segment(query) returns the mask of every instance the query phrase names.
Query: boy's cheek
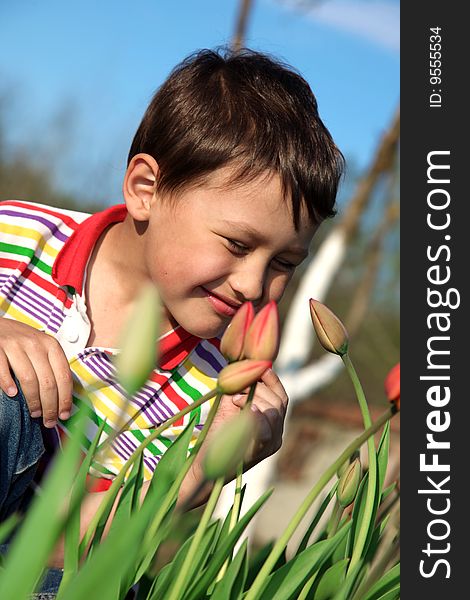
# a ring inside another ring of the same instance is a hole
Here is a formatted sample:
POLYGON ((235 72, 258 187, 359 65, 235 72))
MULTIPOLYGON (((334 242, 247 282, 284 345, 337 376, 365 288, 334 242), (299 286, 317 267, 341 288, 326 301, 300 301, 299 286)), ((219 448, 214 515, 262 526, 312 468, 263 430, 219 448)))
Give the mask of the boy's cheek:
POLYGON ((280 274, 274 278, 271 282, 269 289, 267 301, 273 300, 278 302, 282 299, 283 295, 293 276, 293 272, 289 274, 280 274))

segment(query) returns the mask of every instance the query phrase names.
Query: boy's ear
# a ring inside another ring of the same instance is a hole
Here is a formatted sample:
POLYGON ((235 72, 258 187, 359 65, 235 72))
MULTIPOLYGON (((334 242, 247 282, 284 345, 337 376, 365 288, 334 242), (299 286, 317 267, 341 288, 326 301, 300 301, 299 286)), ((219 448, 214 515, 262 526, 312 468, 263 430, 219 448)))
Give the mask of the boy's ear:
POLYGON ((132 158, 126 171, 123 184, 123 193, 128 211, 133 218, 139 221, 148 221, 150 213, 150 208, 154 199, 155 185, 159 169, 157 162, 151 155, 144 153, 139 153, 132 158))

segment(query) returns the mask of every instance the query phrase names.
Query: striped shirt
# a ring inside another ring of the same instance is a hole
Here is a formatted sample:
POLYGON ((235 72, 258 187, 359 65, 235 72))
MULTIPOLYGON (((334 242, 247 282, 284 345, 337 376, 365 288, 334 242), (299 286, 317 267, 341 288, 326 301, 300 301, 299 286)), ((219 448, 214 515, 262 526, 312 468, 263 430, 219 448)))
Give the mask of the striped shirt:
MULTIPOLYGON (((141 411, 126 431, 117 436, 104 459, 93 463, 90 473, 101 478, 112 479, 141 442, 170 417, 215 387, 218 374, 226 362, 220 353, 218 339, 205 340, 195 337, 179 327, 160 338, 160 361, 144 386, 127 403, 126 395, 116 378, 116 371, 112 359, 119 349, 87 346, 91 327, 87 314, 84 289, 88 260, 99 237, 110 224, 123 221, 127 213, 125 205, 113 206, 94 215, 27 202, 0 201, 0 316, 20 321, 55 337, 61 345, 68 359, 73 378, 73 410, 70 419, 59 422, 55 431, 65 434, 69 433, 80 406, 92 406, 86 429, 87 447, 91 443, 102 423, 106 421, 100 444, 121 425, 121 409, 131 419, 137 412, 141 411)), ((149 480, 161 456, 183 430, 195 412, 197 419, 191 443, 192 448, 206 419, 210 406, 208 402, 183 417, 153 441, 144 451, 144 479, 149 480)))

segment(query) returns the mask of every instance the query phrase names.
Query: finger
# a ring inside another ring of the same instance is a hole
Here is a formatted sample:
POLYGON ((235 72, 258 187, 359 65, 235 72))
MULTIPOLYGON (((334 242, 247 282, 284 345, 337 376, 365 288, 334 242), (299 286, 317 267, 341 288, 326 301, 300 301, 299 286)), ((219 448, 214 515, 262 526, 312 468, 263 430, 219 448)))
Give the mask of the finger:
POLYGON ((232 396, 232 403, 236 405, 237 407, 242 408, 245 406, 248 396, 248 394, 241 392, 232 396))
MULTIPOLYGON (((269 388, 278 396, 280 397, 285 407, 287 408, 288 402, 288 397, 284 387, 281 381, 275 372, 271 369, 267 369, 262 376, 262 382, 269 388)), ((257 389, 261 387, 262 386, 257 386, 257 389)))
POLYGON ((256 416, 257 411, 266 419, 270 426, 272 432, 274 436, 282 435, 284 426, 285 416, 284 410, 280 400, 274 401, 271 399, 267 400, 257 396, 253 401, 252 408, 256 416))
POLYGON ((254 415, 256 421, 257 431, 257 438, 263 443, 268 443, 274 438, 275 434, 274 426, 271 423, 264 412, 256 405, 254 404, 250 407, 254 415))
POLYGON ((54 345, 49 351, 48 356, 49 362, 54 374, 57 388, 58 400, 58 412, 59 418, 64 420, 69 418, 72 409, 73 391, 73 379, 71 370, 67 359, 60 345, 54 345))
POLYGON ((20 385, 31 415, 34 418, 41 416, 42 412, 39 390, 39 385, 35 370, 31 361, 26 353, 22 351, 13 352, 6 352, 8 362, 20 385))
POLYGON ((263 384, 258 384, 255 395, 253 401, 257 402, 262 400, 275 408, 280 411, 283 416, 286 414, 286 408, 287 402, 285 397, 281 397, 276 393, 272 391, 269 387, 263 384))
POLYGON ((18 394, 18 390, 11 371, 10 366, 5 353, 1 348, 0 351, 0 389, 4 391, 8 396, 13 397, 18 394))
POLYGON ((34 366, 39 386, 39 393, 42 411, 43 420, 45 427, 51 428, 57 424, 58 412, 58 393, 57 384, 54 373, 49 362, 47 354, 42 351, 31 353, 31 361, 34 366))

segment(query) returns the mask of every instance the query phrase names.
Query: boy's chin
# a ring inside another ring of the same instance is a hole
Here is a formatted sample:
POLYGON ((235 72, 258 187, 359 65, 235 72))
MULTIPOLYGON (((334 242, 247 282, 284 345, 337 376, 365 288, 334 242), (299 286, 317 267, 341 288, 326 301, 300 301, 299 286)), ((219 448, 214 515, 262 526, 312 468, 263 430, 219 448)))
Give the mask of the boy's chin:
POLYGON ((223 323, 219 322, 213 324, 206 321, 204 322, 198 322, 193 319, 188 319, 185 323, 183 319, 180 324, 187 332, 197 337, 204 339, 209 339, 217 337, 222 335, 225 330, 227 326, 229 321, 223 323))

